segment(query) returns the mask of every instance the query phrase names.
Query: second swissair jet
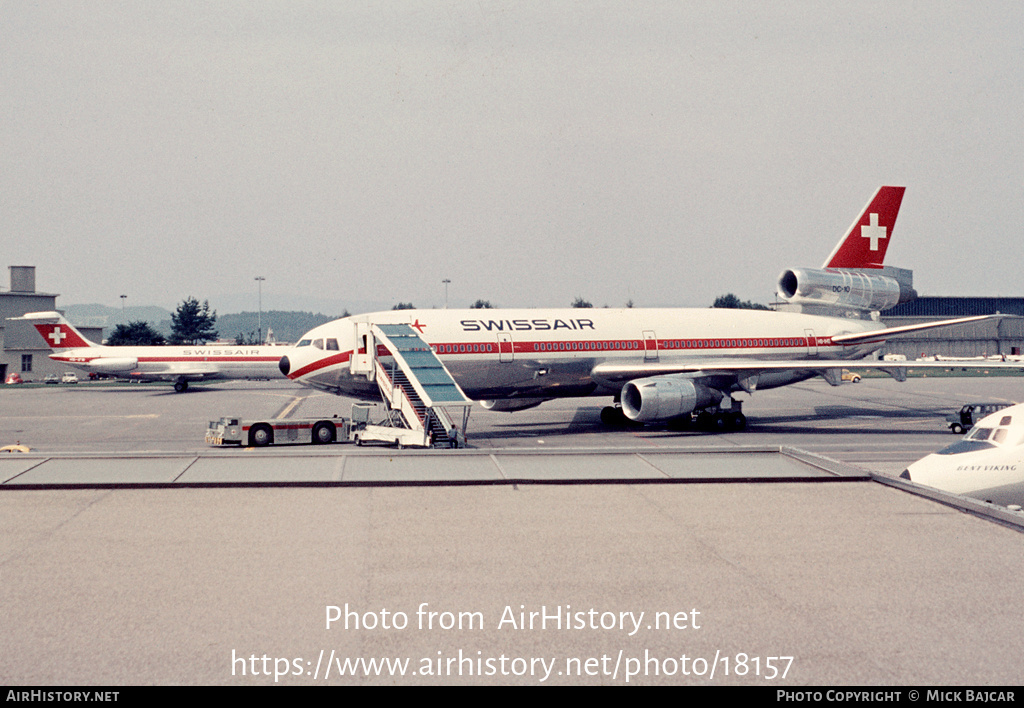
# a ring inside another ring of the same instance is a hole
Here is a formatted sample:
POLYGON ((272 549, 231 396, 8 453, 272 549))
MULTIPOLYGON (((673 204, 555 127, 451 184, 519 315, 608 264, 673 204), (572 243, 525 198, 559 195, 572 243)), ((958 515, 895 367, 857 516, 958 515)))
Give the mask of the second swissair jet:
POLYGON ((357 315, 336 320, 311 330, 280 362, 281 372, 297 382, 334 393, 366 398, 377 397, 377 385, 366 376, 365 359, 378 350, 370 325, 408 324, 420 333, 468 397, 493 410, 517 411, 560 397, 612 396, 615 404, 601 411, 605 423, 665 421, 685 425, 694 419, 715 428, 743 429, 746 421, 733 394, 780 387, 819 375, 838 386, 843 367, 879 368, 902 381, 906 370, 889 362, 863 361, 889 338, 903 333, 984 319, 977 317, 885 329, 876 313, 915 297, 910 270, 882 266, 905 188, 881 186, 821 267, 784 270, 778 281, 779 294, 794 312, 715 309, 620 309, 404 310, 357 315))
POLYGON ((88 340, 57 311, 29 313, 18 319, 30 320, 53 351, 50 358, 85 372, 136 380, 161 380, 174 381, 175 391, 180 392, 187 390, 189 382, 216 379, 265 379, 282 377, 278 365, 283 347, 275 346, 105 346, 88 340))

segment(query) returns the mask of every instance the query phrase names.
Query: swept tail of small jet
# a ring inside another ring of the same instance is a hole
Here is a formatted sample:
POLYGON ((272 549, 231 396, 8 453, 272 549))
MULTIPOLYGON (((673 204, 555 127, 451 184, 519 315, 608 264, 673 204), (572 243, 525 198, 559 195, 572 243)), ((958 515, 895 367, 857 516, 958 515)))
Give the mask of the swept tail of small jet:
POLYGON ((84 337, 61 313, 55 311, 29 313, 20 318, 32 321, 35 328, 54 351, 101 346, 84 337))

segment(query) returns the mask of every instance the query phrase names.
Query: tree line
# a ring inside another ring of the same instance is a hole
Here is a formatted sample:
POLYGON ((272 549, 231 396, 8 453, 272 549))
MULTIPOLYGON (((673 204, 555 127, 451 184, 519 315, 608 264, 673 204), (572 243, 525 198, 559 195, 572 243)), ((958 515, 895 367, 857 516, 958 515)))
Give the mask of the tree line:
POLYGON ((113 346, 142 345, 197 345, 218 339, 218 333, 215 327, 217 316, 215 310, 211 312, 208 300, 200 304, 196 298, 190 296, 182 302, 171 316, 171 336, 166 338, 146 322, 141 320, 117 325, 112 333, 107 339, 107 344, 113 346))
MULTIPOLYGON (((182 302, 171 316, 171 335, 166 337, 146 322, 141 320, 117 325, 107 340, 107 344, 112 346, 149 345, 199 345, 218 339, 218 332, 216 328, 217 312, 210 309, 208 299, 200 304, 198 299, 190 296, 182 302)), ((768 310, 767 306, 749 301, 742 301, 732 293, 717 297, 711 308, 753 309, 768 310)), ((249 332, 248 336, 239 331, 234 339, 238 345, 259 344, 254 332, 249 332)), ((592 303, 579 296, 570 305, 574 308, 593 308, 592 303)), ((493 307, 490 301, 478 299, 471 305, 470 309, 489 309, 493 307)), ((304 331, 333 318, 314 314, 315 323, 311 322, 304 331)), ((392 310, 416 309, 412 303, 400 302, 392 310)), ((634 307, 631 299, 625 307, 634 307)), ((340 316, 350 316, 347 311, 340 316)))

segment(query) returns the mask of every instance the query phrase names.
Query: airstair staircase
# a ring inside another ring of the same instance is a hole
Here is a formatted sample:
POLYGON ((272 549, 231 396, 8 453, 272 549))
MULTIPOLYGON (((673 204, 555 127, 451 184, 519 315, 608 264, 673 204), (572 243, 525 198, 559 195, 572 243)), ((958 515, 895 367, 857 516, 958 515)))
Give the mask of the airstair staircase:
POLYGON ((372 336, 368 341, 373 348, 373 376, 388 407, 390 425, 422 433, 424 445, 431 444, 435 447, 450 447, 449 431, 455 426, 447 407, 463 407, 463 432, 469 409, 472 404, 430 347, 409 324, 378 325, 374 324, 369 327, 372 336))

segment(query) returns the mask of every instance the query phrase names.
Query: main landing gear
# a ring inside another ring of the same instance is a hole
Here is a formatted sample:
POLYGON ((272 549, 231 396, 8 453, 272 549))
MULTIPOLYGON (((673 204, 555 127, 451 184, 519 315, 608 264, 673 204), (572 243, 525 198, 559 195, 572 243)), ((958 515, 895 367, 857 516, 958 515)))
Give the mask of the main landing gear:
MULTIPOLYGON (((705 409, 673 418, 665 421, 669 430, 682 431, 693 429, 711 432, 724 432, 741 431, 747 428, 747 419, 741 411, 739 401, 733 401, 729 409, 705 409)), ((601 414, 601 419, 604 424, 610 427, 643 427, 644 424, 633 421, 626 417, 619 405, 603 407, 601 414)))
POLYGON ((697 413, 695 417, 695 424, 697 428, 715 432, 724 432, 741 431, 745 429, 747 425, 746 417, 741 411, 724 411, 710 412, 705 410, 697 413))
POLYGON ((175 391, 179 393, 185 392, 188 388, 188 381, 184 379, 179 379, 175 382, 174 387, 175 391))

